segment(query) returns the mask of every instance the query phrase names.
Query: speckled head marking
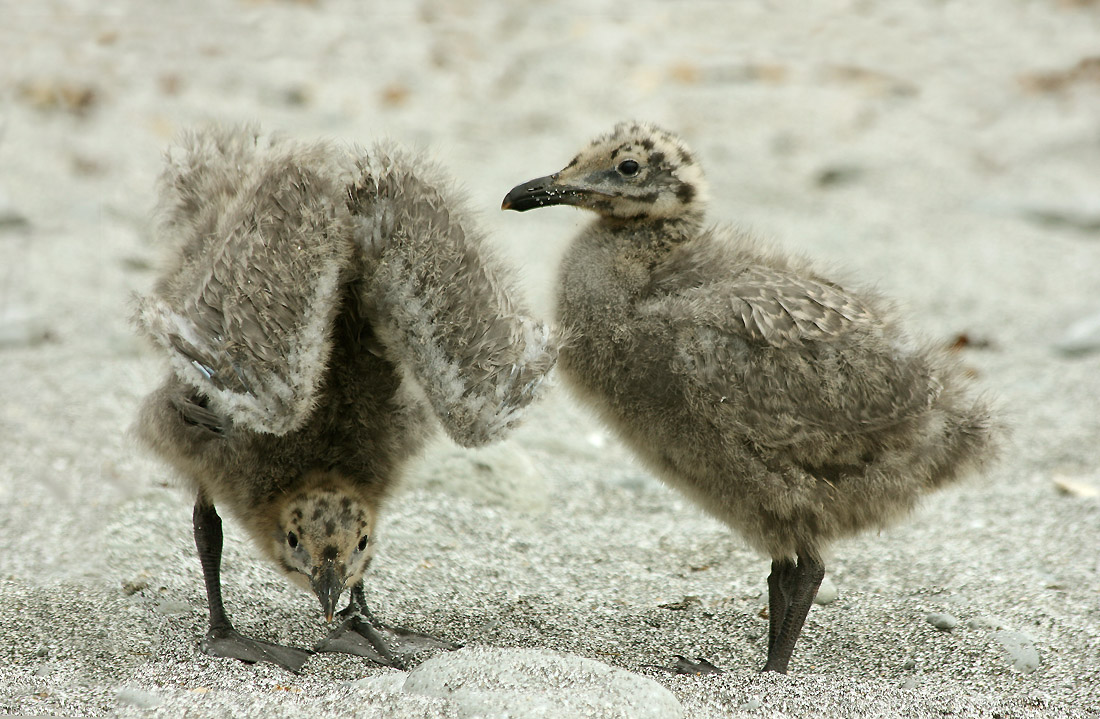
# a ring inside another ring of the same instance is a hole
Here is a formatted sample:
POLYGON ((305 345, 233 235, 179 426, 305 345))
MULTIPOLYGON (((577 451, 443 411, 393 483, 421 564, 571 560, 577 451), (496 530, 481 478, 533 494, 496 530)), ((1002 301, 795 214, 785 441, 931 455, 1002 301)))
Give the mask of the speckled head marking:
POLYGON ((317 593, 326 617, 330 620, 342 591, 359 581, 373 557, 373 530, 376 514, 374 507, 355 497, 337 481, 327 481, 322 477, 307 489, 287 498, 281 508, 277 525, 270 540, 276 561, 291 579, 317 593))
POLYGON ((648 123, 628 122, 617 125, 612 132, 595 139, 560 172, 519 185, 506 196, 501 208, 520 211, 557 204, 573 205, 594 211, 603 216, 625 219, 669 219, 702 214, 707 198, 707 186, 702 170, 691 151, 677 136, 648 123))

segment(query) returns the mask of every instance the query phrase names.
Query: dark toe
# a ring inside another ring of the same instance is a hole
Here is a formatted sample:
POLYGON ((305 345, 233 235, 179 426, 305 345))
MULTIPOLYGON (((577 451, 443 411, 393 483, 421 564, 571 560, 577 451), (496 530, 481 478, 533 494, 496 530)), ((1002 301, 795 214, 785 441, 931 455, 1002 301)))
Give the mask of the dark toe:
POLYGON ((315 646, 315 650, 321 652, 341 652, 364 657, 378 664, 400 668, 404 668, 426 653, 436 651, 457 649, 459 645, 399 627, 392 627, 380 622, 368 620, 359 615, 347 619, 327 637, 315 646))
POLYGON ((357 617, 349 617, 328 635, 314 646, 314 651, 329 653, 344 653, 363 657, 375 663, 386 666, 397 666, 398 662, 385 645, 373 640, 358 625, 364 621, 357 617))
POLYGON ((300 673, 302 667, 313 653, 307 650, 262 641, 243 636, 234 630, 210 630, 202 644, 203 651, 211 656, 233 658, 249 663, 266 662, 274 664, 296 674, 300 673))

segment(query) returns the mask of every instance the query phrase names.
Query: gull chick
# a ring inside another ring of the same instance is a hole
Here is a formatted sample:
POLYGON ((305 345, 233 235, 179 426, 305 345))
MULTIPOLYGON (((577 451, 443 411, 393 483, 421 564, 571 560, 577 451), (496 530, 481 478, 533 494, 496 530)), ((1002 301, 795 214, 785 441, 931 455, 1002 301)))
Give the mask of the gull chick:
MULTIPOLYGON (((986 405, 971 395, 966 378, 949 358, 906 337, 879 297, 829 280, 806 261, 783 255, 735 229, 704 226, 708 189, 694 153, 675 135, 645 123, 622 123, 584 148, 562 171, 521 184, 507 194, 502 208, 522 211, 553 205, 570 205, 594 212, 598 217, 574 238, 562 260, 557 287, 557 320, 569 343, 561 348, 560 371, 577 396, 594 409, 658 476, 735 530, 772 561, 769 579, 769 650, 764 669, 784 673, 825 570, 823 554, 834 540, 883 526, 907 513, 924 494, 955 481, 991 455, 996 426, 986 405)), ((702 671, 713 665, 681 662, 682 671, 702 671)))
POLYGON ((207 653, 251 662, 269 661, 297 672, 311 652, 242 636, 232 625, 223 604, 220 579, 222 524, 216 506, 225 509, 246 528, 263 555, 295 582, 317 595, 324 618, 332 620, 342 593, 351 593, 339 627, 316 649, 349 652, 399 667, 422 649, 455 646, 377 621, 366 607, 363 578, 373 555, 376 524, 384 503, 408 463, 439 425, 461 446, 482 445, 504 436, 536 397, 557 356, 547 328, 526 315, 507 268, 494 256, 447 178, 425 161, 388 144, 366 151, 323 143, 306 144, 239 127, 193 133, 171 150, 159 185, 159 232, 172 257, 152 292, 138 300, 136 324, 160 351, 169 368, 163 383, 145 399, 136 424, 137 436, 178 472, 195 493, 193 527, 207 592, 211 624, 202 647, 207 653))

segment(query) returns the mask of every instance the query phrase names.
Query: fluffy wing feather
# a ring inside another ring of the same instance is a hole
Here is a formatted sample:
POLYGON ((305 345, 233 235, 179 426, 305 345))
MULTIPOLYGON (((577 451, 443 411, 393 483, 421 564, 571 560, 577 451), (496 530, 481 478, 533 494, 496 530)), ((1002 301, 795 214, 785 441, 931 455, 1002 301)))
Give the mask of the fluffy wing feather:
POLYGON ((546 325, 530 319, 515 300, 516 290, 507 279, 510 274, 484 243, 484 238, 464 211, 463 204, 437 170, 409 156, 382 146, 360 161, 360 178, 348 190, 348 202, 356 227, 356 238, 367 260, 366 304, 373 308, 373 321, 389 355, 421 389, 450 437, 463 446, 476 446, 500 437, 519 420, 524 408, 537 397, 544 378, 556 362, 557 348, 546 325))
POLYGON ((351 241, 339 186, 323 172, 325 149, 319 146, 302 148, 261 141, 248 127, 234 134, 221 131, 190 137, 161 180, 162 232, 177 244, 176 263, 150 296, 138 300, 137 323, 164 351, 178 376, 210 399, 212 409, 255 431, 284 434, 300 426, 309 414, 330 353, 330 328, 341 298, 342 275, 349 261, 351 241))
POLYGON ((830 283, 774 268, 750 266, 729 279, 684 290, 649 306, 648 311, 666 315, 671 325, 678 328, 678 369, 703 386, 716 403, 736 403, 755 437, 762 445, 789 446, 826 434, 858 434, 890 427, 928 407, 939 388, 921 354, 896 339, 860 298, 830 283))

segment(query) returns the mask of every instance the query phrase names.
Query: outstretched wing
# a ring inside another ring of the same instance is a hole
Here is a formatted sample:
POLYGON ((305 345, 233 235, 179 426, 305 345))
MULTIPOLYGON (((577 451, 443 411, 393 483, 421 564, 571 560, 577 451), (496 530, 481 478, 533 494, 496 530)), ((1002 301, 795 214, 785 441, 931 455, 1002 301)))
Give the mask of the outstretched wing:
POLYGON ((283 434, 298 428, 308 417, 331 350, 330 329, 341 299, 341 284, 352 251, 341 187, 325 175, 325 149, 317 146, 219 154, 206 136, 197 136, 185 150, 185 162, 202 184, 195 186, 172 167, 162 180, 160 202, 165 219, 162 231, 175 238, 177 262, 161 280, 153 294, 139 300, 136 322, 168 355, 169 363, 181 379, 208 397, 212 408, 253 431, 283 434))
POLYGON ((518 293, 505 266, 493 254, 446 179, 416 158, 384 148, 361 159, 359 180, 349 188, 349 204, 356 226, 356 238, 367 260, 366 305, 372 308, 372 321, 389 356, 419 386, 447 433, 462 446, 475 446, 497 439, 518 422, 526 406, 538 396, 544 378, 556 362, 557 350, 548 327, 528 317, 517 301, 518 293))
POLYGON ((729 401, 738 407, 756 440, 764 445, 789 446, 823 434, 859 434, 889 427, 927 407, 938 388, 921 354, 903 347, 862 299, 829 282, 766 267, 750 267, 730 279, 685 290, 652 305, 651 311, 664 313, 679 332, 679 370, 707 389, 716 403, 729 401))

